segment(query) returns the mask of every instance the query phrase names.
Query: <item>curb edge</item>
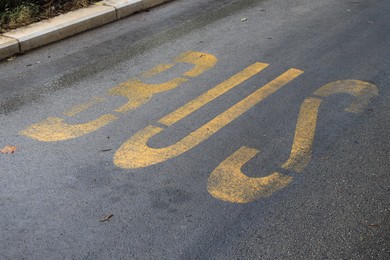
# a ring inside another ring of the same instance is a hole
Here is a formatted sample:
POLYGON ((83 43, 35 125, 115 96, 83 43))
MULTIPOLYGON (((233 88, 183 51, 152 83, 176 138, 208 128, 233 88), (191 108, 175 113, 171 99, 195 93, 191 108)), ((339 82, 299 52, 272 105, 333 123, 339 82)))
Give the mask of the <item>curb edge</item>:
POLYGON ((74 11, 23 27, 14 30, 0 35, 0 61, 19 53, 21 53, 46 45, 106 24, 129 16, 137 12, 140 12, 172 0, 105 0, 94 4, 88 7, 74 11))

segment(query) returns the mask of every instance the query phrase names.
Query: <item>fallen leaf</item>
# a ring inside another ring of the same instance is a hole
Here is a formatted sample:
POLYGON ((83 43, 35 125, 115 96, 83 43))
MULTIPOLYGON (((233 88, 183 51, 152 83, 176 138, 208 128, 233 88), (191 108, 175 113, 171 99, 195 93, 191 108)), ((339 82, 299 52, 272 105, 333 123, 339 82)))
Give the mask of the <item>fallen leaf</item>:
POLYGON ((111 149, 103 149, 105 150, 101 150, 101 152, 107 152, 113 150, 111 149))
POLYGON ((8 57, 7 62, 13 61, 16 57, 17 56, 13 56, 9 58, 8 57))
POLYGON ((7 144, 7 146, 0 150, 1 153, 4 154, 13 154, 17 149, 17 147, 15 146, 8 146, 7 144))
POLYGON ((101 222, 105 222, 110 220, 113 216, 113 214, 110 214, 106 216, 99 221, 101 222))

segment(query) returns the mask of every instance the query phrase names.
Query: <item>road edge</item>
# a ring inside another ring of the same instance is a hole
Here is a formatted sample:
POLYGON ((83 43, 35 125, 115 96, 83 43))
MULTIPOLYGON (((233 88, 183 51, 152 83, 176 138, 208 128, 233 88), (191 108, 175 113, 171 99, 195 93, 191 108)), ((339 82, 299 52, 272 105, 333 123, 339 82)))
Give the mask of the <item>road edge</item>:
POLYGON ((30 50, 55 42, 74 35, 100 26, 145 10, 172 0, 105 0, 95 3, 88 7, 66 13, 50 19, 42 21, 23 27, 16 29, 0 35, 0 61, 19 53, 23 53, 30 50))

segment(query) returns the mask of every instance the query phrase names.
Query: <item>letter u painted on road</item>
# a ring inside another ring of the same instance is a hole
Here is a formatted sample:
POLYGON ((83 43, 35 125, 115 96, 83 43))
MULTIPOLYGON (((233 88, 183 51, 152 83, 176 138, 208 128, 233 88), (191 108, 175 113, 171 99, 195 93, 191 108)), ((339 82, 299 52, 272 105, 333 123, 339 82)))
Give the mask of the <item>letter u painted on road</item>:
MULTIPOLYGON (((138 132, 121 146, 114 157, 114 163, 120 167, 130 169, 140 168, 163 162, 190 150, 204 141, 260 102, 303 73, 304 72, 296 69, 291 69, 259 89, 233 106, 210 121, 171 146, 157 149, 149 147, 147 144, 148 140, 164 130, 163 128, 151 125, 138 132)), ((206 92, 206 98, 198 98, 183 106, 187 109, 179 109, 161 120, 160 123, 168 121, 170 125, 172 121, 167 119, 175 118, 174 122, 182 118, 181 114, 186 116, 205 104, 209 102, 216 97, 212 95, 208 96, 206 92)), ((262 70, 268 64, 257 63, 245 69, 253 72, 262 70)), ((242 72, 232 77, 237 77, 241 78, 240 82, 248 78, 248 76, 244 77, 242 72)), ((215 87, 218 88, 226 84, 223 83, 215 87)), ((211 89, 209 93, 215 92, 211 89)))

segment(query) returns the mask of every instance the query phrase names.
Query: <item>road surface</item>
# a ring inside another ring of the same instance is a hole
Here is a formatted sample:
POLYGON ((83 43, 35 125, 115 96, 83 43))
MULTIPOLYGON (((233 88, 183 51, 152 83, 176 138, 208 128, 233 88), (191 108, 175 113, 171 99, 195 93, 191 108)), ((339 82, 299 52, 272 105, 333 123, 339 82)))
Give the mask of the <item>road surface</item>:
POLYGON ((145 12, 16 57, 13 61, 0 63, 0 147, 16 146, 13 154, 0 154, 0 259, 390 259, 390 5, 388 0, 339 1, 299 0, 290 1, 210 0, 189 1, 177 0, 145 12))

